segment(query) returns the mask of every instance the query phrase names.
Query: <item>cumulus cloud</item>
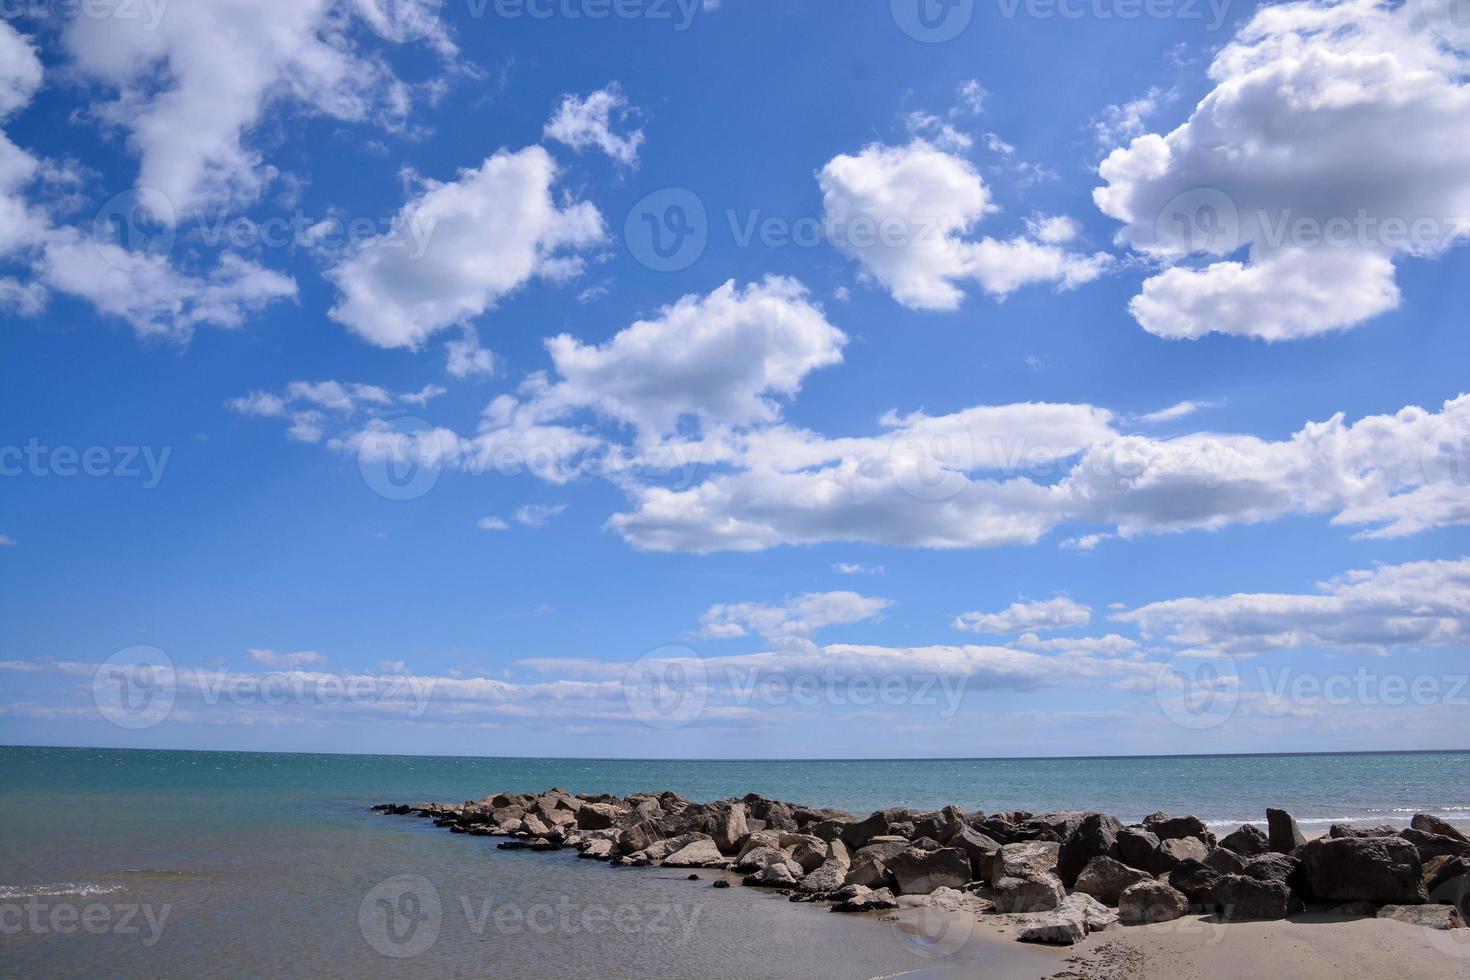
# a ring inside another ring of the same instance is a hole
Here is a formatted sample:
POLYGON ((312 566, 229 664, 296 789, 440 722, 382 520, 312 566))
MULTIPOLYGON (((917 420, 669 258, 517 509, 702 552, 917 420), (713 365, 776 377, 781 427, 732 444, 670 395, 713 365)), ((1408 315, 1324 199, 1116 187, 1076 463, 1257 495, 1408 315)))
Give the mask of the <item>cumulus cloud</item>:
POLYGON ((141 6, 122 0, 102 0, 103 8, 94 16, 69 18, 63 37, 65 45, 80 74, 115 89, 117 98, 93 107, 97 117, 128 132, 128 146, 140 159, 137 185, 158 190, 179 210, 254 198, 271 174, 248 138, 269 107, 318 113, 350 123, 377 119, 397 126, 411 101, 410 92, 380 59, 364 55, 352 41, 344 16, 350 9, 334 0, 233 0, 141 6))
POLYGON ((656 317, 634 323, 600 346, 587 345, 569 335, 554 336, 546 345, 560 380, 539 397, 544 408, 590 407, 651 434, 671 432, 684 417, 736 424, 772 421, 780 415, 774 397, 797 395, 807 373, 841 362, 846 336, 829 323, 798 281, 772 276, 740 289, 732 279, 706 296, 690 295, 659 311, 656 317))
POLYGON ((387 409, 399 403, 421 406, 444 390, 432 385, 416 393, 394 394, 376 385, 327 380, 318 382, 292 381, 280 392, 256 391, 228 400, 226 406, 239 414, 267 418, 278 418, 289 422, 288 436, 295 441, 314 443, 321 442, 331 421, 328 413, 346 419, 356 414, 387 409))
POLYGON ((1350 572, 1319 585, 1317 594, 1240 594, 1222 597, 1182 598, 1154 603, 1112 616, 1116 621, 1135 624, 1146 638, 1243 655, 1276 649, 1316 646, 1386 651, 1390 648, 1455 644, 1470 641, 1470 559, 1410 563, 1350 572))
POLYGON ((514 518, 516 522, 526 527, 539 528, 549 523, 551 519, 566 511, 566 505, 531 504, 522 506, 515 511, 514 518))
POLYGON ((952 625, 957 629, 980 633, 1001 634, 1015 634, 1087 626, 1091 618, 1091 608, 1063 596, 1048 600, 1014 603, 999 613, 966 612, 956 617, 952 625))
POLYGON ((644 132, 638 128, 622 136, 613 130, 614 123, 630 116, 633 112, 618 82, 612 82, 606 87, 590 94, 584 99, 572 94, 565 95, 555 115, 544 127, 544 136, 565 144, 579 153, 594 146, 624 167, 636 167, 639 148, 644 140, 644 132))
POLYGON ((1435 256, 1470 232, 1470 147, 1460 136, 1470 123, 1470 91, 1463 54, 1450 48, 1426 23, 1442 3, 1394 4, 1378 0, 1305 0, 1263 7, 1215 58, 1208 72, 1214 86, 1185 122, 1167 134, 1145 133, 1110 154, 1099 167, 1105 185, 1093 195, 1102 211, 1122 222, 1118 241, 1171 265, 1202 254, 1205 264, 1178 264, 1148 279, 1130 309, 1143 328, 1164 338, 1193 339, 1215 331, 1280 342, 1353 327, 1400 304, 1393 264, 1410 256, 1435 256), (1230 257, 1243 247, 1249 251, 1245 262, 1230 257))
POLYGON ((247 654, 254 662, 270 668, 293 670, 326 664, 326 657, 314 651, 302 651, 288 654, 269 649, 249 649, 247 654))
POLYGON ((754 633, 780 648, 794 647, 813 650, 812 637, 818 630, 837 625, 845 625, 874 620, 893 604, 890 600, 865 596, 849 591, 801 594, 775 603, 718 604, 710 608, 701 619, 701 632, 704 636, 723 639, 741 637, 754 633))
MULTIPOLYGON (((327 274, 343 295, 328 315, 376 346, 417 348, 436 332, 479 316, 507 295, 534 278, 562 280, 580 273, 584 261, 574 252, 604 239, 602 215, 588 201, 558 205, 552 193, 558 169, 545 149, 535 145, 516 152, 501 150, 475 168, 462 170, 455 181, 425 180, 422 190, 397 213, 387 234, 366 242, 327 274), (408 242, 420 243, 417 249, 405 248, 408 242)), ((462 360, 467 373, 481 366, 472 359, 462 360)))
POLYGON ((1022 234, 1006 240, 969 238, 979 221, 998 210, 982 177, 970 163, 919 137, 901 148, 875 144, 854 155, 838 155, 817 176, 823 195, 826 228, 835 245, 853 258, 902 305, 918 310, 956 310, 964 301, 963 283, 974 282, 993 297, 1002 298, 1027 285, 1046 282, 1064 290, 1094 280, 1106 269, 1109 259, 1103 252, 1089 255, 1022 234))

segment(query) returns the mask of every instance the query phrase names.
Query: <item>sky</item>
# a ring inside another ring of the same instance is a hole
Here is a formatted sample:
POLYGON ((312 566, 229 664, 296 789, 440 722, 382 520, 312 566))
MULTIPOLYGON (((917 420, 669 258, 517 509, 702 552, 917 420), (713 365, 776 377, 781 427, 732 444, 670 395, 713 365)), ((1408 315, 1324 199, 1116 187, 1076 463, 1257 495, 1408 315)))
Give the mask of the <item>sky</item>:
POLYGON ((1470 292, 1470 24, 1449 0, 1248 3, 1228 0, 14 0, 0 29, 0 743, 468 755, 671 757, 959 757, 1470 748, 1470 338, 1463 326, 1470 292))

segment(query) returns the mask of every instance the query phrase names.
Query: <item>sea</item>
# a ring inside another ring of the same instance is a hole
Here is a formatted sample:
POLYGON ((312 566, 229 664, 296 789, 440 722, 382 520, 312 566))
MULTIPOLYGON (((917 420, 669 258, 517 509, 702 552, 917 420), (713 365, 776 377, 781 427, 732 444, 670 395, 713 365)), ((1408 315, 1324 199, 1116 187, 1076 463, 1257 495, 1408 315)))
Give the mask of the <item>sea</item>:
POLYGON ((965 945, 870 917, 833 915, 822 905, 796 904, 751 888, 712 889, 714 874, 610 867, 573 854, 498 851, 495 839, 450 834, 425 820, 370 813, 373 803, 463 800, 557 787, 588 794, 675 790, 695 801, 751 793, 864 814, 890 805, 929 810, 953 802, 970 811, 1100 809, 1131 822, 1158 810, 1200 816, 1221 833, 1264 818, 1267 805, 1289 809, 1308 833, 1336 822, 1404 825, 1418 811, 1470 823, 1470 753, 1297 754, 1044 759, 690 761, 432 757, 0 747, 0 977, 132 977, 854 977, 1047 974, 1013 943, 965 945))

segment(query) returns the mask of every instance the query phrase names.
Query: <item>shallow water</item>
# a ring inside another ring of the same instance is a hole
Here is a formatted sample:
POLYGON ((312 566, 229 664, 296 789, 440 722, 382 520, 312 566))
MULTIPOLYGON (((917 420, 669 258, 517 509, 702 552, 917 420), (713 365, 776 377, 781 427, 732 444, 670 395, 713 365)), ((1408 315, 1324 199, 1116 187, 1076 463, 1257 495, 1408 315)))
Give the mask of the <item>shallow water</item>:
POLYGON ((747 889, 712 890, 707 871, 696 883, 671 870, 615 869, 571 855, 495 851, 493 839, 448 834, 423 820, 372 815, 365 806, 382 801, 458 800, 559 785, 583 793, 673 788, 697 800, 754 792, 861 812, 887 805, 933 806, 952 801, 972 809, 1102 808, 1130 820, 1156 809, 1196 813, 1220 824, 1262 818, 1265 805, 1284 805, 1309 825, 1336 819, 1403 822, 1419 808, 1461 820, 1470 810, 1470 755, 1461 753, 1097 760, 868 762, 664 762, 517 760, 0 748, 0 974, 63 976, 367 976, 433 973, 448 976, 600 976, 871 977, 912 970, 1024 972, 1047 965, 1045 953, 997 943, 967 943, 959 959, 943 956, 947 942, 866 918, 850 918, 747 889))

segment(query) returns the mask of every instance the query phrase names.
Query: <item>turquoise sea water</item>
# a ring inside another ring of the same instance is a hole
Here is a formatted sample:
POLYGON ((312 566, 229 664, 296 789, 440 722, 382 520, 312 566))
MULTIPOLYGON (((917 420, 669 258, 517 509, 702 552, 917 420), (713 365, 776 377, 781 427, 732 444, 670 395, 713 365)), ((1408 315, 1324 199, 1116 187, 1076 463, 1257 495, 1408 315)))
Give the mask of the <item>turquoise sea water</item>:
POLYGON ((608 976, 874 976, 917 966, 914 946, 888 928, 738 889, 715 891, 672 872, 609 868, 571 856, 497 852, 493 840, 450 835, 420 820, 367 813, 373 802, 477 799, 493 791, 564 787, 579 793, 674 789, 695 800, 753 793, 862 812, 895 804, 928 809, 951 801, 972 810, 1102 809, 1131 821, 1155 810, 1198 814, 1221 828, 1263 818, 1266 805, 1289 808, 1309 830, 1336 821, 1404 823, 1421 810, 1462 823, 1470 818, 1470 753, 940 761, 698 762, 496 759, 0 748, 0 975, 129 976, 354 976, 432 973, 450 976, 561 976, 571 971, 608 976), (396 910, 429 921, 421 898, 437 899, 436 935, 428 948, 407 961, 385 955, 371 933, 381 926, 380 885, 408 874, 433 891, 396 910), (779 968, 750 961, 749 943, 780 951, 779 968), (820 934, 819 955, 802 937, 820 934))

